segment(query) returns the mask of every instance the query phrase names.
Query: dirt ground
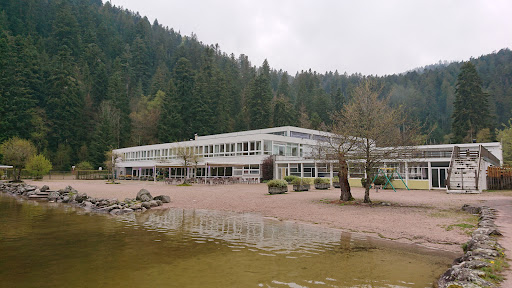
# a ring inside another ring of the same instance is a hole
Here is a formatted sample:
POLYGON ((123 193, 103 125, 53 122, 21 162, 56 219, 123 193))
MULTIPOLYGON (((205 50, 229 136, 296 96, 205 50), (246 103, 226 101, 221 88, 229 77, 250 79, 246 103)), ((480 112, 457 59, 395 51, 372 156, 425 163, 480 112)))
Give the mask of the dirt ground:
MULTIPOLYGON (((169 195, 172 201, 162 207, 194 208, 240 212, 255 212, 267 217, 274 217, 280 220, 308 223, 353 232, 366 234, 407 243, 416 243, 429 247, 462 253, 461 244, 468 240, 472 225, 476 225, 476 218, 461 211, 462 204, 472 204, 487 205, 498 208, 503 215, 511 209, 512 191, 504 192, 488 192, 470 195, 448 194, 439 190, 399 190, 395 192, 391 190, 371 190, 370 196, 375 205, 344 205, 336 202, 339 198, 340 190, 332 188, 324 191, 313 189, 307 192, 290 192, 279 195, 268 195, 266 184, 204 185, 195 185, 188 187, 180 187, 159 182, 145 181, 141 182, 125 180, 116 185, 94 180, 51 180, 45 181, 27 182, 40 186, 47 184, 53 190, 61 189, 68 185, 91 196, 101 198, 116 198, 120 200, 127 198, 134 198, 140 189, 145 188, 153 195, 169 195), (381 201, 392 206, 380 205, 381 201)), ((363 188, 353 188, 352 192, 356 200, 363 200, 364 192, 363 188)), ((512 221, 505 232, 508 242, 512 239, 512 221)))

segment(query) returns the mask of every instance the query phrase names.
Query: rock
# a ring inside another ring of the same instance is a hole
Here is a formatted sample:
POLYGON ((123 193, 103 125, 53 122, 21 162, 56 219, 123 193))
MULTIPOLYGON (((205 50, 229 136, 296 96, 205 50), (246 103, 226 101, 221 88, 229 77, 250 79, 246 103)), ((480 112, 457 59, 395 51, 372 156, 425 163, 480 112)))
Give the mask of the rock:
POLYGON ((151 207, 151 204, 148 202, 142 202, 141 204, 143 208, 148 209, 152 208, 151 207))
POLYGON ((50 192, 48 195, 48 201, 55 201, 60 198, 60 193, 58 192, 50 192))
POLYGON ((42 192, 44 192, 50 189, 48 185, 45 185, 41 187, 40 190, 42 192))
MULTIPOLYGON (((80 193, 76 194, 76 195, 74 200, 79 203, 81 203, 86 200, 87 200, 87 194, 83 193, 80 193)), ((68 187, 70 187, 69 185, 68 187)))
POLYGON ((149 192, 145 189, 141 189, 137 194, 136 199, 137 200, 145 202, 147 201, 151 201, 153 198, 149 192))
POLYGON ((462 267, 470 269, 479 269, 485 267, 489 267, 490 265, 490 263, 488 262, 476 260, 474 260, 470 261, 462 262, 461 265, 462 267))
POLYGON ((117 215, 121 214, 121 209, 114 209, 108 212, 113 215, 117 215))
POLYGON ((155 197, 154 196, 153 200, 159 200, 163 202, 164 203, 170 203, 171 201, 171 200, 170 196, 164 195, 160 195, 155 197))
POLYGON ((107 207, 106 207, 109 212, 116 209, 121 209, 121 207, 119 205, 115 204, 107 207))
POLYGON ((121 212, 126 213, 131 213, 135 211, 129 208, 125 208, 121 210, 123 211, 121 212))
POLYGON ((62 202, 64 203, 68 203, 69 202, 71 198, 69 196, 65 196, 62 198, 62 202))
POLYGON ((464 204, 462 208, 462 210, 467 212, 471 214, 479 214, 481 210, 481 207, 475 207, 468 204, 464 204))
POLYGON ((93 203, 88 201, 84 201, 82 204, 82 206, 86 209, 90 209, 88 210, 92 209, 93 205, 93 203))
POLYGON ((164 203, 160 200, 153 200, 156 201, 157 205, 158 206, 162 206, 163 204, 164 203))
POLYGON ((39 189, 35 189, 35 190, 27 192, 26 196, 29 197, 31 195, 37 194, 41 192, 39 189))
POLYGON ((134 210, 138 210, 142 208, 142 205, 139 203, 132 205, 130 208, 134 210))
POLYGON ((104 213, 109 213, 109 211, 107 207, 104 207, 96 209, 97 212, 104 213))
POLYGON ((158 203, 154 200, 150 200, 152 201, 149 201, 150 206, 153 207, 157 207, 158 205, 158 203))

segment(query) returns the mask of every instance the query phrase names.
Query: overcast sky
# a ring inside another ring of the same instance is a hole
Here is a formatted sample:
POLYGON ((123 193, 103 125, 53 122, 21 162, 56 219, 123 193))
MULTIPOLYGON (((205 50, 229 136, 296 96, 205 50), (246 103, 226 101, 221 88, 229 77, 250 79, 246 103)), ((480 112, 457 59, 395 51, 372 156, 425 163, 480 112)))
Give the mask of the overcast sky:
POLYGON ((304 1, 290 0, 110 0, 114 4, 148 17, 151 23, 157 18, 159 23, 187 35, 195 33, 200 41, 206 44, 219 44, 221 50, 229 54, 247 54, 253 65, 260 66, 266 57, 271 67, 287 71, 293 76, 297 71, 309 69, 319 72, 333 71, 379 75, 399 73, 418 67, 436 63, 440 60, 460 61, 512 47, 512 0, 461 0, 457 1, 441 0, 418 1, 406 0, 399 1, 377 0, 370 1, 312 0, 304 1))

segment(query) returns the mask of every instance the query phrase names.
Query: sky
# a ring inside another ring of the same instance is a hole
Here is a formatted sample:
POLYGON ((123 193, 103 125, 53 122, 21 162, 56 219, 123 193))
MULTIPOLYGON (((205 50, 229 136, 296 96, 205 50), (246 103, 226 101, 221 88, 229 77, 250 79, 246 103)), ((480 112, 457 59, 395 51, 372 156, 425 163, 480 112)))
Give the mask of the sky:
POLYGON ((246 54, 253 65, 260 66, 266 58, 271 67, 278 70, 282 69, 292 75, 303 70, 312 70, 321 73, 333 71, 380 76, 399 73, 441 61, 461 61, 498 51, 503 48, 512 48, 512 0, 428 0, 351 0, 189 0, 110 0, 112 4, 147 16, 151 23, 156 19, 161 24, 189 36, 194 33, 203 44, 218 44, 223 52, 237 55, 246 54))

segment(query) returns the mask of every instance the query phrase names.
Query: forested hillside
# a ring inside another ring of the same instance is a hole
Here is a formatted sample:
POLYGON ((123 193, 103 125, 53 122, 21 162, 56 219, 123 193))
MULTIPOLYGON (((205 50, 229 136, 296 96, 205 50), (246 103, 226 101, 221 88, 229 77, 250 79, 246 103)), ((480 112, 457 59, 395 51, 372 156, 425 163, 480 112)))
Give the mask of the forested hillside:
MULTIPOLYGON (((13 136, 18 136, 32 141, 40 151, 50 158, 56 170, 69 170, 71 165, 87 160, 98 166, 103 162, 105 151, 113 148, 189 139, 196 133, 200 135, 286 125, 319 128, 322 123, 329 124, 329 113, 340 108, 350 99, 351 91, 363 78, 372 76, 340 74, 336 72, 319 73, 309 70, 292 75, 272 67, 267 63, 251 63, 248 56, 228 54, 215 45, 202 44, 194 35, 185 36, 156 22, 150 23, 146 17, 96 0, 3 0, 0 4, 0 143, 13 136)), ((391 95, 392 105, 404 105, 411 115, 425 124, 424 130, 428 144, 449 141, 456 79, 462 63, 452 63, 447 65, 435 65, 403 74, 374 78, 383 85, 382 95, 391 95)), ((512 117, 512 53, 509 49, 470 60, 475 64, 489 98, 493 129, 512 117)))

